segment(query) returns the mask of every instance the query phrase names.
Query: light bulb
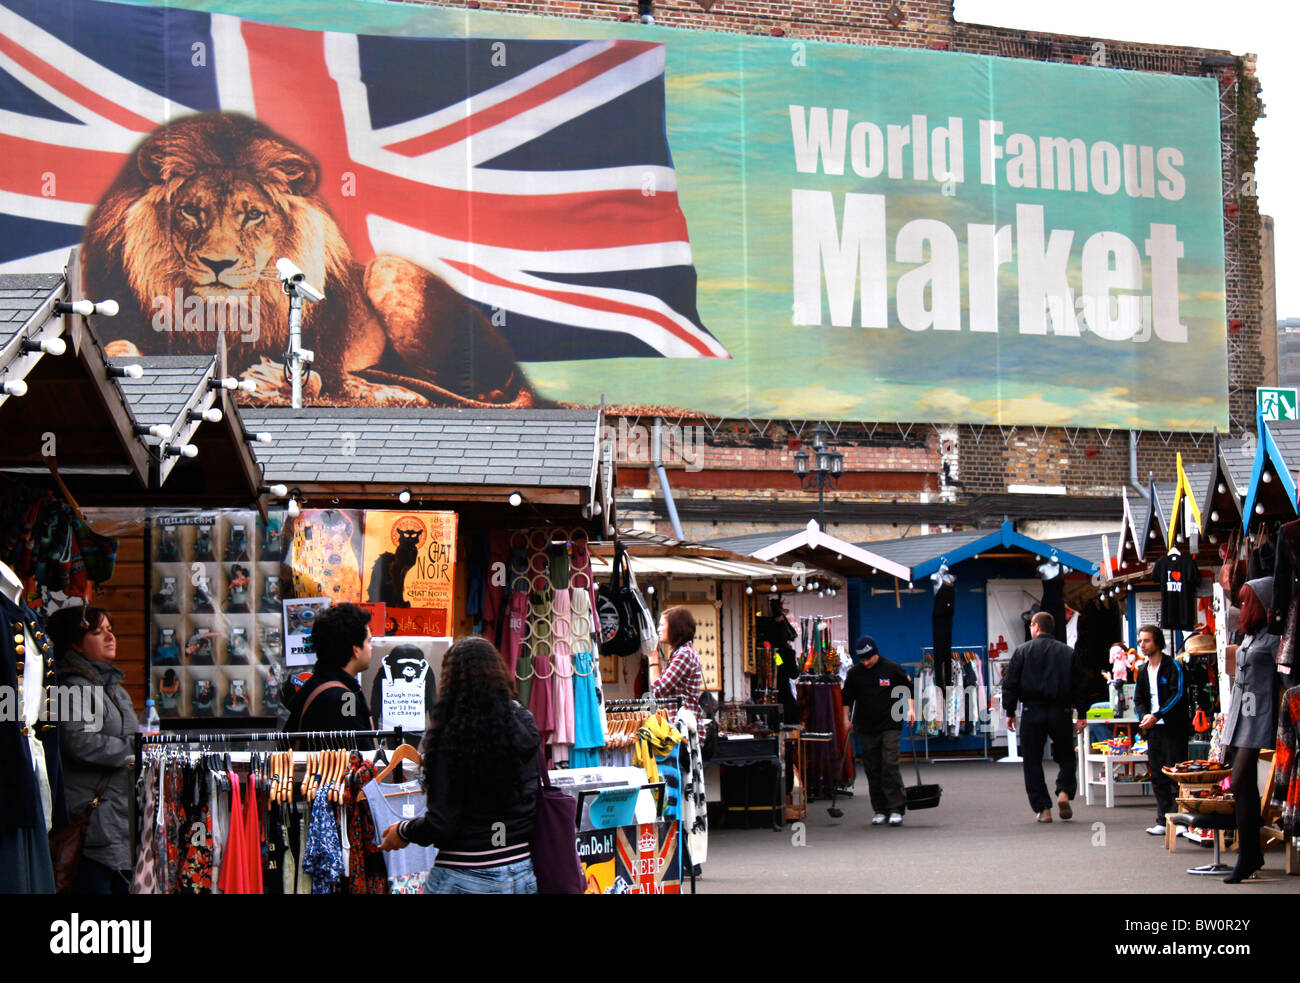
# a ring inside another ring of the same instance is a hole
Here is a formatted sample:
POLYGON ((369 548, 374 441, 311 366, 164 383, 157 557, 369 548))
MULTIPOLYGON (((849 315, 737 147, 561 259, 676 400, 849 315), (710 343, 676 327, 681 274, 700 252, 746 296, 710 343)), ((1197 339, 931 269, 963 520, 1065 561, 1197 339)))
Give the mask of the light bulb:
POLYGON ((518 492, 512 492, 508 498, 508 503, 513 507, 517 507, 521 505, 523 500, 522 495, 518 492))
POLYGON ((411 493, 409 489, 403 489, 397 496, 399 502, 405 505, 411 501, 411 493))
POLYGON ((28 386, 26 382, 22 380, 5 381, 0 389, 5 395, 19 396, 17 397, 25 396, 28 390, 28 386))
POLYGON ((747 595, 752 595, 754 592, 752 584, 747 584, 745 591, 747 595))
POLYGON ((287 505, 287 514, 291 517, 297 517, 301 512, 301 508, 296 498, 291 498, 287 505))
POLYGON ((30 338, 24 340, 22 346, 24 352, 34 353, 39 352, 56 356, 61 356, 66 352, 67 348, 66 342, 60 338, 50 338, 39 341, 30 338))
POLYGON ((1257 504, 1254 510, 1256 514, 1260 515, 1264 514, 1264 508, 1261 504, 1257 504))

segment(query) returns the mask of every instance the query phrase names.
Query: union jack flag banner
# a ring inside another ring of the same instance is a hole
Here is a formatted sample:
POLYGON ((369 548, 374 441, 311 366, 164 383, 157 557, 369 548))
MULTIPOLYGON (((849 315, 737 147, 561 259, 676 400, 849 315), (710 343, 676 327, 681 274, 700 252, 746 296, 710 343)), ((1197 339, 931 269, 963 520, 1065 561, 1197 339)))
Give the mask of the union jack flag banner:
POLYGON ((283 403, 289 310, 276 262, 288 258, 325 297, 303 308, 302 345, 313 353, 305 401, 324 405, 596 406, 624 414, 1130 428, 1201 432, 1228 427, 1227 299, 1218 81, 1208 78, 972 55, 397 2, 234 0, 0 0, 0 271, 58 271, 75 245, 84 297, 118 301, 120 316, 95 323, 110 354, 212 354, 224 340, 232 371, 257 384, 254 402, 283 403), (1150 378, 1179 378, 1178 387, 1151 387, 1150 378))
MULTIPOLYGON (((172 304, 172 285, 203 298, 273 279, 277 249, 247 260, 231 242, 214 242, 211 228, 222 219, 220 199, 243 193, 227 183, 212 201, 181 202, 202 170, 249 166, 285 211, 303 213, 303 198, 318 199, 341 233, 342 244, 325 239, 327 252, 346 248, 399 355, 413 356, 394 341, 424 304, 426 333, 453 319, 464 350, 442 354, 443 377, 411 363, 380 378, 419 377, 438 384, 422 393, 528 405, 527 385, 491 390, 498 371, 479 364, 491 359, 536 362, 627 356, 728 358, 696 313, 696 275, 665 130, 663 45, 637 41, 501 41, 367 36, 292 29, 219 14, 78 0, 6 0, 0 8, 0 270, 61 269, 97 209, 110 226, 102 243, 85 233, 88 286, 104 289, 150 278, 139 263, 174 264, 174 256, 131 257, 154 248, 128 212, 152 179, 165 189, 163 221, 188 275, 158 276, 165 300, 142 297, 123 312, 154 323, 112 325, 140 351, 183 351, 216 345, 159 330, 158 312, 172 304), (405 296, 386 312, 373 260, 384 255, 411 261, 417 299, 405 296), (293 152, 295 173, 256 157, 250 146, 276 137, 293 152), (261 128, 183 129, 185 121, 221 119, 261 121, 261 128), (444 285, 471 304, 450 305, 444 285)), ((268 228, 267 210, 234 203, 233 236, 251 250, 255 227, 268 228)), ((328 361, 327 348, 368 346, 363 332, 330 338, 322 316, 304 341, 328 361)), ((306 241, 292 258, 309 274, 331 279, 306 241)), ((355 323, 361 301, 334 284, 355 323)), ((177 295, 174 313, 179 327, 185 296, 177 295)))

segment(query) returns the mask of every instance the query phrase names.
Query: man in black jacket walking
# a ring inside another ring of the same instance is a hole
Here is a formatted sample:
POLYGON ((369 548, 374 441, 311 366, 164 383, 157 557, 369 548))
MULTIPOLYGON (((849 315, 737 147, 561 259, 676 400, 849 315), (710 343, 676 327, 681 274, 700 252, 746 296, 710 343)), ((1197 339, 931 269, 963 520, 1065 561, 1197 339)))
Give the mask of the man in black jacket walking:
POLYGON ((1055 620, 1051 614, 1040 611, 1032 617, 1030 628, 1031 640, 1016 649, 1003 679, 1003 705, 1007 715, 1008 730, 1019 731, 1025 786, 1031 806, 1040 823, 1052 823, 1051 799, 1048 794, 1042 768, 1044 742, 1050 737, 1053 744, 1053 757, 1059 768, 1056 786, 1058 804, 1062 820, 1073 817, 1070 802, 1077 790, 1077 767, 1073 736, 1084 729, 1086 709, 1085 680, 1081 662, 1074 650, 1053 638, 1055 620), (1071 707, 1079 710, 1079 721, 1071 728, 1071 707), (1018 707, 1022 702, 1025 710, 1017 727, 1018 707))

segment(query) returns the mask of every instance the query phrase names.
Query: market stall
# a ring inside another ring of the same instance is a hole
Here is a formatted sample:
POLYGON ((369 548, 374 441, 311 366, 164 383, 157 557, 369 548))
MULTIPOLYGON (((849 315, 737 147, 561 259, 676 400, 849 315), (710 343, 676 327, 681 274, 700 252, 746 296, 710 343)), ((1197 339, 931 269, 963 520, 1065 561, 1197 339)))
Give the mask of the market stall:
MULTIPOLYGON (((928 756, 987 756, 1006 742, 1005 716, 1001 707, 1001 677, 1012 651, 1027 638, 1027 620, 1037 609, 1053 612, 1061 640, 1076 639, 1082 623, 1066 618, 1067 607, 1079 612, 1098 595, 1091 579, 1101 573, 1101 534, 1058 540, 1039 540, 1017 532, 1007 520, 997 529, 968 530, 865 543, 862 547, 907 568, 910 574, 904 584, 879 576, 850 581, 850 609, 859 633, 872 635, 883 654, 906 667, 915 677, 918 725, 904 734, 904 749, 928 756)), ((1092 619, 1105 620, 1108 613, 1104 608, 1093 612, 1092 619)))

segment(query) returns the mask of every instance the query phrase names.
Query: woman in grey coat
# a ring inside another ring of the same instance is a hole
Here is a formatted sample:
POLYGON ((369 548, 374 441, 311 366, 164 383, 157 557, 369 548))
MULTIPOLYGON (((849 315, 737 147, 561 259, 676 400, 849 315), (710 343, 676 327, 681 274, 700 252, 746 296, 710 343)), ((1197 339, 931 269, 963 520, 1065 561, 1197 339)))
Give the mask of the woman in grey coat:
POLYGON ((132 754, 131 737, 138 732, 138 721, 130 696, 121 685, 124 673, 116 664, 116 642, 109 613, 97 607, 62 608, 50 616, 47 631, 56 649, 56 676, 65 706, 80 710, 60 720, 60 745, 63 758, 67 804, 71 814, 87 809, 106 773, 110 779, 98 806, 92 814, 85 841, 85 851, 78 870, 76 893, 101 894, 129 893, 131 876, 130 807, 132 780, 128 764, 132 754))
POLYGON ((1235 748, 1231 786, 1233 791, 1239 842, 1237 865, 1224 883, 1239 883, 1264 866, 1260 834, 1261 820, 1257 773, 1259 749, 1275 747, 1277 729, 1278 687, 1276 656, 1280 639, 1267 631, 1267 613, 1273 597, 1273 578, 1267 577, 1250 581, 1240 588, 1238 596, 1241 607, 1241 626, 1246 635, 1237 651, 1236 668, 1222 740, 1224 747, 1235 748))

